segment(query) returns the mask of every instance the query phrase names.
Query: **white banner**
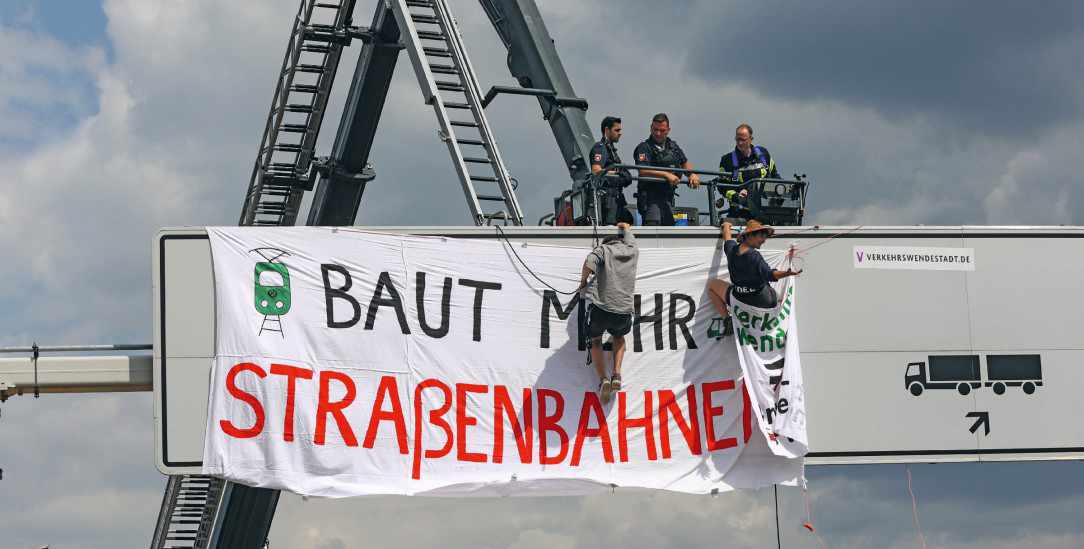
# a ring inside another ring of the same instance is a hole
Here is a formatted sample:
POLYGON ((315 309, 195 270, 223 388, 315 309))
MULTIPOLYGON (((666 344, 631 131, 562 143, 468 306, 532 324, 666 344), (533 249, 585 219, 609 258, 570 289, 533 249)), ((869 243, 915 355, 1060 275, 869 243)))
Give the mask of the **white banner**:
POLYGON ((938 270, 975 271, 974 248, 911 247, 895 246, 853 246, 853 268, 868 269, 938 270))
MULTIPOLYGON (((775 454, 788 457, 804 456, 807 452, 806 419, 803 384, 800 363, 796 316, 796 298, 794 277, 787 277, 773 284, 779 295, 779 305, 772 309, 762 309, 747 305, 735 299, 731 300, 731 309, 740 363, 745 374, 745 385, 757 414, 759 427, 770 441, 770 447, 775 454)), ((770 260, 766 259, 774 269, 784 270, 788 267, 782 254, 778 254, 770 260)))
MULTIPOLYGON (((718 317, 706 293, 707 279, 726 269, 721 248, 641 249, 637 281, 637 309, 624 360, 622 390, 605 406, 598 401, 596 376, 579 337, 582 309, 574 298, 548 289, 535 275, 562 292, 575 290, 588 249, 369 233, 346 228, 210 228, 217 301, 217 347, 211 382, 204 472, 249 485, 327 497, 387 494, 470 495, 564 495, 624 489, 661 489, 698 493, 798 482, 802 476, 802 459, 776 455, 746 388, 734 338, 717 339, 718 317)), ((787 341, 788 390, 801 392, 800 367, 788 352, 798 342, 792 326, 787 341)), ((796 426, 792 407, 776 406, 774 424, 796 426)), ((765 252, 768 262, 780 262, 781 252, 765 252)), ((774 430, 802 441, 793 430, 774 430)))

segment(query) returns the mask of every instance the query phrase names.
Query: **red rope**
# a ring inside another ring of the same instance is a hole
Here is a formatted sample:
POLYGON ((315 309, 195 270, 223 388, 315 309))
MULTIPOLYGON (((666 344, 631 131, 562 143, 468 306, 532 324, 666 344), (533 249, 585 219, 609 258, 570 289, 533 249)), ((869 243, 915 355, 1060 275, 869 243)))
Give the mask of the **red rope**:
POLYGON ((812 519, 808 496, 808 489, 803 486, 803 500, 807 514, 807 521, 802 524, 817 540, 821 548, 822 549, 825 547, 822 539, 815 532, 814 526, 812 524, 812 519))
POLYGON ((829 241, 840 236, 856 231, 864 226, 857 226, 853 228, 830 236, 824 239, 815 242, 810 246, 802 248, 795 248, 792 255, 800 255, 829 241))
POLYGON ((906 464, 907 475, 908 479, 908 487, 912 500, 915 520, 923 549, 925 549, 926 545, 917 514, 917 501, 912 487, 911 478, 911 473, 909 468, 909 464, 906 464))
POLYGON ((777 233, 773 234, 772 238, 776 238, 798 234, 808 231, 813 230, 819 230, 819 224, 814 226, 805 228, 800 230, 782 233, 777 233))

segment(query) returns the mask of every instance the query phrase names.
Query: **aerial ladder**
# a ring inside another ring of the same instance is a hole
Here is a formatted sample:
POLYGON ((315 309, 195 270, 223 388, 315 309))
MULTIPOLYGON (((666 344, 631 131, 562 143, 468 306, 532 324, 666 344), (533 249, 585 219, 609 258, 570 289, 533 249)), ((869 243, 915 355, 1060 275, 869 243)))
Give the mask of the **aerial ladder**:
POLYGON ((303 0, 294 22, 282 68, 279 74, 270 111, 246 195, 239 225, 292 225, 296 219, 304 190, 311 189, 309 174, 316 142, 344 45, 348 40, 343 30, 349 25, 354 5, 353 0, 323 1, 303 0))
POLYGON ((581 185, 589 175, 588 155, 594 139, 586 121, 587 101, 576 97, 534 0, 484 0, 480 1, 508 52, 509 68, 521 87, 492 86, 484 95, 466 56, 462 36, 445 1, 410 0, 378 2, 371 26, 365 29, 346 29, 344 33, 364 40, 331 154, 314 160, 314 195, 307 224, 325 226, 353 225, 366 187, 376 176, 368 158, 399 51, 406 48, 426 101, 438 116, 438 137, 447 145, 475 224, 504 220, 509 223, 523 216, 515 195, 515 184, 501 158, 490 128, 477 119, 485 117, 482 111, 499 93, 537 96, 544 117, 548 122, 575 187, 581 185))
POLYGON ((464 47, 461 34, 445 0, 389 0, 400 29, 426 102, 433 107, 440 127, 438 135, 447 146, 476 225, 486 224, 496 219, 504 219, 516 225, 523 225, 523 216, 514 192, 513 184, 498 150, 493 133, 484 114, 480 87, 464 47))
MULTIPOLYGON (((438 136, 447 146, 475 225, 500 222, 523 225, 523 214, 514 187, 483 109, 500 92, 537 96, 575 182, 585 180, 588 173, 586 158, 593 140, 585 119, 586 102, 575 97, 533 0, 482 0, 482 4, 509 51, 509 66, 522 88, 493 87, 485 97, 468 58, 461 33, 446 0, 385 0, 378 2, 370 28, 352 26, 355 0, 302 0, 296 17, 238 223, 243 226, 288 226, 296 224, 305 191, 316 190, 306 224, 342 226, 353 225, 365 187, 376 175, 367 159, 400 49, 407 50, 426 103, 433 108, 438 124, 438 136), (343 48, 356 38, 364 42, 330 156, 317 157, 314 151, 343 48)), ((253 488, 199 475, 180 475, 169 478, 151 549, 171 547, 199 548, 258 547, 264 545, 277 504, 279 491, 253 488)))

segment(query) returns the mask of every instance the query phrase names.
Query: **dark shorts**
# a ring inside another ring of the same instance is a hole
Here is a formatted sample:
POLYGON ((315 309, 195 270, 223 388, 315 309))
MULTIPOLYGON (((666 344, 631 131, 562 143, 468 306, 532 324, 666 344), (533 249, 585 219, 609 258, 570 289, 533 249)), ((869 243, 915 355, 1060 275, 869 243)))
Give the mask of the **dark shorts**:
POLYGON ((728 302, 735 299, 745 304, 755 307, 767 309, 774 308, 778 303, 778 298, 777 293, 771 285, 765 284, 759 291, 753 292, 734 291, 742 289, 735 286, 730 286, 727 291, 728 297, 728 302))
POLYGON ((632 323, 632 314, 623 314, 608 312, 592 304, 588 306, 586 320, 586 327, 585 331, 588 337, 592 338, 601 337, 605 332, 609 332, 612 336, 623 336, 631 331, 632 323))

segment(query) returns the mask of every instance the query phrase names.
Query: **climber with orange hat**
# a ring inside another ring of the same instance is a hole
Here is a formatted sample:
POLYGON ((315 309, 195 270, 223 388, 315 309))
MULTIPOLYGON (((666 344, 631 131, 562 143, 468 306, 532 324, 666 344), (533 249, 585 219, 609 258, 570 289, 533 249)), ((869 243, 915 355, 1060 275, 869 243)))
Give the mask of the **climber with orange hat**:
POLYGON ((735 240, 731 235, 731 223, 727 222, 722 225, 724 248, 731 282, 721 279, 709 280, 709 295, 717 311, 725 317, 723 336, 733 333, 732 325, 728 310, 732 298, 750 306, 767 309, 774 308, 778 303, 778 295, 770 283, 786 277, 799 275, 803 269, 772 270, 758 250, 775 233, 774 228, 762 224, 756 220, 751 220, 735 240))

